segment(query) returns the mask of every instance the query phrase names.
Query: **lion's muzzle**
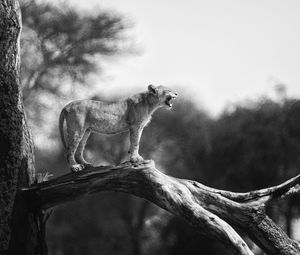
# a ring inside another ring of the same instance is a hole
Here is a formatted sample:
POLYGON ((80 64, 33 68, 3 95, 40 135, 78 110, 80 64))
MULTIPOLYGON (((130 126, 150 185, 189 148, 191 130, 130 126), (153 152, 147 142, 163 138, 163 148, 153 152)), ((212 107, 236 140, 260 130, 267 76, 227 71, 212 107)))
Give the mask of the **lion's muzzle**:
POLYGON ((166 96, 165 104, 171 108, 172 106, 172 105, 171 101, 177 98, 178 93, 171 93, 166 96))

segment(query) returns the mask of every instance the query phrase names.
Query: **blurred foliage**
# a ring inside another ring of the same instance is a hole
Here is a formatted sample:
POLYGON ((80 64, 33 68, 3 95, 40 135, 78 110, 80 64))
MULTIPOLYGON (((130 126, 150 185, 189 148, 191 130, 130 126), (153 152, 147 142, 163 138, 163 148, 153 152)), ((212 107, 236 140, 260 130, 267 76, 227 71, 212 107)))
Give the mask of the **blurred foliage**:
POLYGON ((111 56, 123 52, 123 48, 125 37, 124 32, 127 27, 125 22, 121 16, 114 13, 106 12, 87 13, 75 9, 66 4, 58 6, 48 3, 38 2, 34 0, 23 0, 21 2, 23 25, 22 42, 22 78, 23 94, 25 99, 30 98, 33 92, 38 90, 43 91, 47 91, 55 94, 62 93, 61 88, 61 82, 68 80, 82 84, 85 83, 89 74, 99 71, 99 58, 96 56, 111 56))
MULTIPOLYGON (((250 103, 233 107, 215 119, 196 107, 192 102, 180 99, 174 105, 172 111, 160 110, 154 114, 151 124, 145 128, 141 142, 141 155, 155 160, 157 168, 173 176, 195 180, 213 187, 237 191, 247 191, 277 184, 296 174, 300 166, 300 100, 288 99, 283 93, 279 101, 266 98, 250 103)), ((23 16, 22 53, 22 80, 25 104, 30 122, 36 127, 35 133, 45 124, 55 135, 52 140, 57 140, 58 131, 45 118, 53 112, 59 98, 69 97, 71 93, 89 85, 88 79, 89 75, 100 71, 102 59, 107 56, 117 56, 126 50, 126 23, 120 14, 108 12, 83 13, 66 4, 58 6, 33 0, 21 0, 23 16)), ((88 197, 56 208, 48 224, 48 235, 50 254, 54 255, 67 254, 128 254, 132 255, 173 254, 226 254, 222 246, 213 240, 200 236, 183 221, 148 202, 125 194, 107 192, 88 197)), ((113 137, 94 135, 90 137, 85 152, 85 158, 96 164, 117 164, 128 159, 128 134, 121 134, 113 137)), ((36 150, 37 168, 56 176, 67 172, 68 167, 61 149, 50 153, 39 146, 36 150)), ((292 222, 299 213, 299 197, 295 196, 268 210, 273 219, 285 227, 290 236, 292 233, 292 222)))
POLYGON ((286 101, 282 104, 268 99, 263 100, 247 107, 238 106, 234 111, 225 113, 214 123, 212 130, 211 143, 212 149, 209 160, 213 175, 219 175, 224 181, 216 180, 214 176, 210 177, 210 183, 221 188, 229 188, 241 191, 260 188, 278 183, 285 179, 297 174, 300 164, 300 143, 299 136, 300 128, 299 124, 300 118, 296 115, 300 112, 299 101, 293 100, 286 101))
POLYGON ((228 255, 232 253, 227 252, 222 245, 222 244, 204 236, 200 236, 194 229, 187 228, 186 223, 183 219, 172 217, 168 223, 168 225, 163 229, 161 234, 164 244, 162 248, 164 254, 172 255, 187 254, 191 255, 208 254, 219 254, 228 255))

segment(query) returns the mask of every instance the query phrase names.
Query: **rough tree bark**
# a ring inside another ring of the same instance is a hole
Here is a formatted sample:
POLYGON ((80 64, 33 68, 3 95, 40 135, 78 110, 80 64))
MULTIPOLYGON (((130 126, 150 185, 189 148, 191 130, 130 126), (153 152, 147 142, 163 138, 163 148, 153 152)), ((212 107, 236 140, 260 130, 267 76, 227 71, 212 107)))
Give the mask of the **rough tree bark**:
POLYGON ((0 254, 32 254, 33 245, 34 241, 35 225, 32 220, 32 214, 29 214, 26 207, 18 197, 17 193, 17 189, 23 187, 28 187, 31 182, 34 175, 34 167, 33 146, 31 136, 27 126, 26 119, 24 112, 21 94, 20 79, 20 68, 19 39, 21 28, 21 19, 18 1, 14 0, 2 0, 0 3, 0 254))
POLYGON ((39 207, 47 209, 64 202, 80 198, 92 193, 109 190, 129 193, 146 199, 164 209, 187 220, 198 232, 219 240, 234 254, 253 254, 244 241, 229 224, 242 229, 258 245, 268 254, 285 255, 300 255, 300 247, 299 243, 289 238, 265 213, 265 207, 268 202, 283 198, 300 191, 300 175, 277 186, 246 193, 237 193, 210 188, 194 181, 178 179, 164 174, 156 169, 153 161, 145 163, 134 166, 129 163, 118 166, 112 166, 93 168, 77 173, 72 173, 23 189, 23 196, 33 208, 39 207))

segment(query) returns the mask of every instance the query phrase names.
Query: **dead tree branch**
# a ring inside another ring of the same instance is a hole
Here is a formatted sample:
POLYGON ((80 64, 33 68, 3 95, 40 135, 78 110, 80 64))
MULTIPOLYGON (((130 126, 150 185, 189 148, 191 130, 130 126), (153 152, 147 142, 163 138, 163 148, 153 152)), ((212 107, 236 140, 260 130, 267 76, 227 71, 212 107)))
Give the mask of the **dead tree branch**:
POLYGON ((241 229, 258 245, 268 254, 285 255, 293 255, 300 254, 300 244, 289 238, 265 213, 265 204, 274 199, 282 198, 299 191, 300 175, 277 186, 245 193, 237 193, 210 188, 194 181, 179 179, 163 174, 155 168, 154 161, 136 165, 126 164, 118 166, 94 167, 78 173, 71 173, 42 183, 36 184, 27 189, 22 189, 22 194, 31 202, 32 206, 47 209, 70 200, 77 199, 92 193, 109 190, 128 193, 148 200, 168 211, 187 220, 199 233, 218 239, 234 254, 253 254, 241 237, 236 232, 231 225, 241 229))

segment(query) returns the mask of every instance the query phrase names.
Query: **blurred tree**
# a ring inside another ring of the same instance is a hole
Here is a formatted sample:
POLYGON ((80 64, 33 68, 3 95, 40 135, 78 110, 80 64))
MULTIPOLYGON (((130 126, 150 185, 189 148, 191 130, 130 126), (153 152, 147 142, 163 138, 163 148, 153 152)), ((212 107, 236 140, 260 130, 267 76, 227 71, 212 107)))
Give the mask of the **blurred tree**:
POLYGON ((46 91, 57 94, 62 94, 62 81, 68 80, 72 82, 79 82, 82 86, 85 82, 89 74, 99 71, 99 58, 96 56, 112 56, 129 49, 124 47, 126 38, 124 33, 128 25, 121 16, 114 13, 107 12, 85 13, 77 10, 66 4, 58 6, 48 3, 38 2, 35 0, 21 0, 23 22, 22 49, 22 77, 23 95, 26 101, 30 101, 31 96, 37 91, 46 91))
POLYGON ((296 102, 291 100, 283 104, 278 103, 269 99, 265 99, 261 101, 248 106, 238 106, 233 112, 225 112, 213 126, 212 133, 212 150, 210 154, 210 168, 215 171, 209 171, 212 175, 210 179, 213 185, 222 186, 222 188, 229 188, 241 191, 260 188, 280 182, 283 178, 287 178, 296 173, 296 169, 300 166, 300 144, 295 135, 295 129, 299 132, 299 125, 294 120, 294 114, 296 102), (219 176, 219 178, 214 177, 219 176))
MULTIPOLYGON (((277 184, 293 175, 297 174, 300 167, 300 141, 299 137, 300 129, 300 100, 286 99, 283 101, 277 102, 266 98, 262 100, 245 106, 238 106, 232 111, 224 113, 214 124, 211 131, 211 150, 208 160, 207 171, 209 182, 211 186, 240 191, 247 191, 277 184)), ((291 227, 292 221, 296 216, 295 211, 299 204, 299 198, 296 196, 283 202, 279 207, 269 208, 269 212, 275 221, 286 225, 288 235, 292 235, 291 227)))
POLYGON ((185 221, 176 217, 172 217, 167 226, 162 230, 161 237, 164 243, 165 243, 164 252, 159 254, 173 255, 186 254, 194 255, 205 254, 218 254, 229 255, 230 253, 223 248, 220 243, 216 242, 215 241, 204 236, 200 236, 195 230, 188 226, 187 226, 185 221))
POLYGON ((147 218, 151 215, 156 213, 156 207, 152 205, 148 202, 126 194, 114 193, 109 193, 103 194, 97 194, 80 201, 74 202, 61 206, 55 210, 53 217, 50 219, 48 231, 49 247, 52 254, 99 254, 99 250, 103 254, 128 254, 137 255, 144 254, 143 245, 147 240, 147 229, 145 223, 147 218), (76 242, 76 246, 72 245, 76 242))

